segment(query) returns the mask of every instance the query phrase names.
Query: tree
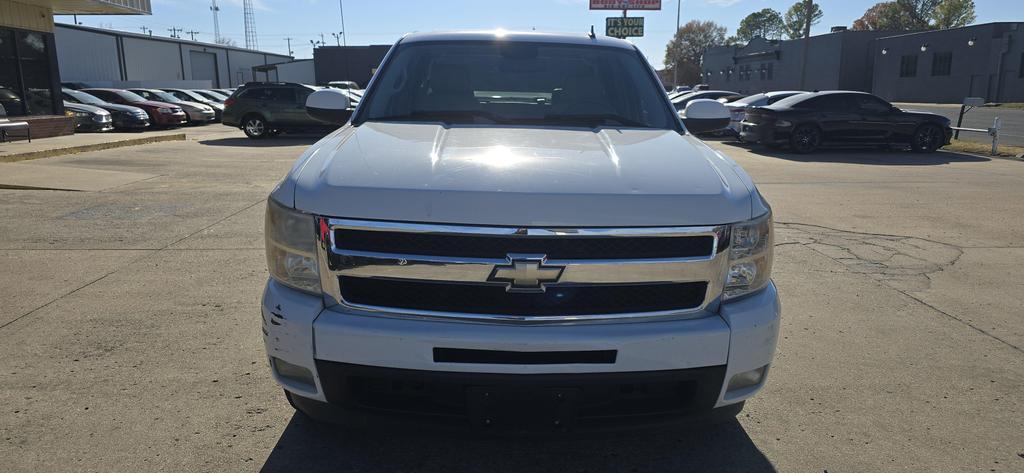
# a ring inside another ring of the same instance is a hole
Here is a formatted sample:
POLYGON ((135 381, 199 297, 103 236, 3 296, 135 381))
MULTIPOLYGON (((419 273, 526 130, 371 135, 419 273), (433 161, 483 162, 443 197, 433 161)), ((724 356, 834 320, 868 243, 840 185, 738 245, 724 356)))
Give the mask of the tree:
POLYGON ((900 19, 904 21, 907 26, 911 27, 906 29, 922 30, 931 28, 930 20, 934 17, 936 9, 943 0, 896 0, 896 4, 899 6, 901 13, 900 19))
POLYGON ((967 14, 965 10, 969 9, 970 15, 970 21, 973 21, 973 1, 969 0, 894 0, 876 4, 867 10, 863 16, 854 22, 853 29, 858 30, 917 31, 931 29, 939 27, 945 22, 958 21, 958 11, 967 14), (948 2, 955 4, 947 7, 949 16, 941 19, 937 16, 939 7, 948 2), (962 3, 969 3, 970 5, 958 5, 962 3))
POLYGON ((933 17, 935 28, 944 29, 960 27, 973 23, 976 19, 974 1, 972 0, 945 0, 936 7, 933 17))
POLYGON ((702 57, 708 49, 725 43, 727 29, 711 21, 704 21, 692 20, 678 29, 672 40, 667 44, 664 64, 667 69, 678 68, 678 76, 681 83, 698 83, 700 76, 700 66, 702 57))
MULTIPOLYGON (((787 10, 784 20, 784 30, 788 39, 796 39, 804 37, 805 26, 808 20, 807 8, 803 1, 798 1, 787 10)), ((812 3, 810 17, 810 23, 812 26, 820 22, 823 15, 821 8, 817 3, 812 3)))
POLYGON ((785 27, 782 16, 776 11, 770 8, 766 8, 757 12, 751 13, 742 20, 736 34, 737 37, 743 41, 749 42, 752 38, 759 37, 769 39, 779 39, 781 36, 785 27))

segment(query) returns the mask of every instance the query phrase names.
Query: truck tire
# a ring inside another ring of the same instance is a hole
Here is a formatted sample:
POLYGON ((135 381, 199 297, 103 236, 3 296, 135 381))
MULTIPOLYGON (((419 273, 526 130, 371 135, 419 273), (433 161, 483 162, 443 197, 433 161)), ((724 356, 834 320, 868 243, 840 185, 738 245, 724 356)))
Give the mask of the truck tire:
POLYGON ((243 118, 242 123, 242 129, 249 139, 260 139, 268 136, 270 131, 269 126, 262 116, 255 114, 251 114, 243 118))

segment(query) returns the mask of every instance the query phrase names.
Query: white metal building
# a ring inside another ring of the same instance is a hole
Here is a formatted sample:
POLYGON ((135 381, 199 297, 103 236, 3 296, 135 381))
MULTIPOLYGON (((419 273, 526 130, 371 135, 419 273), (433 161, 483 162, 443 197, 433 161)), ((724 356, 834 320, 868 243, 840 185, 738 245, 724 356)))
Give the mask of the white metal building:
POLYGON ((253 66, 292 61, 292 56, 200 42, 58 23, 54 30, 60 77, 63 82, 80 82, 95 86, 209 87, 216 88, 234 87, 249 81, 265 79, 253 76, 253 66))

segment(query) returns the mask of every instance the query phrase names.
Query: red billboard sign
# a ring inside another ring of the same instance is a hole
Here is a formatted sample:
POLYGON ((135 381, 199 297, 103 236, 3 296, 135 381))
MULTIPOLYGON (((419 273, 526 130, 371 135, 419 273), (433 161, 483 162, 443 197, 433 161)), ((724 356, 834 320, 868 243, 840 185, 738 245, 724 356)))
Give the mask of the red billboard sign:
POLYGON ((590 10, 661 10, 661 0, 590 0, 590 10))

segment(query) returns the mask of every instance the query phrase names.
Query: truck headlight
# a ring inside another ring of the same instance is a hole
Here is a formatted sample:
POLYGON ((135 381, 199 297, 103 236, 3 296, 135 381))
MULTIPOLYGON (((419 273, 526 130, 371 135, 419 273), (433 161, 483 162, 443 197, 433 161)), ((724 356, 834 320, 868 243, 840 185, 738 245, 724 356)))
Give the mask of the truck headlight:
POLYGON ((749 221, 732 225, 730 229, 729 267, 726 279, 723 300, 734 299, 758 291, 767 285, 770 279, 773 251, 773 227, 771 211, 762 216, 749 221))
POLYGON ((268 266, 271 277, 283 284, 301 291, 318 294, 321 292, 321 288, 316 255, 316 230, 314 216, 283 207, 272 199, 268 199, 265 226, 266 250, 268 266))

